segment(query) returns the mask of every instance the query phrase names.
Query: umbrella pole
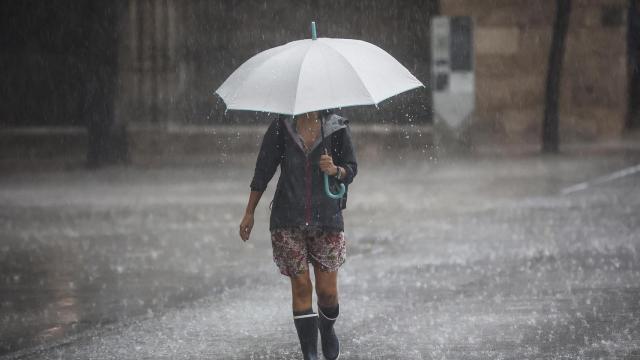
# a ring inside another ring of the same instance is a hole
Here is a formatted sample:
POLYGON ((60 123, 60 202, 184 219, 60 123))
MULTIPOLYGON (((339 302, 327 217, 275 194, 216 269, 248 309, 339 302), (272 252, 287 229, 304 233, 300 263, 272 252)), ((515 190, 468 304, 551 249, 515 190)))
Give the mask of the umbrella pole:
MULTIPOLYGON (((346 191, 345 185, 342 183, 340 183, 340 190, 335 194, 331 192, 329 185, 328 174, 324 172, 324 186, 325 192, 327 196, 333 199, 341 199, 346 191)), ((320 113, 321 123, 321 127, 322 145, 324 149, 324 154, 328 156, 328 151, 326 147, 325 141, 324 130, 324 116, 320 113)))

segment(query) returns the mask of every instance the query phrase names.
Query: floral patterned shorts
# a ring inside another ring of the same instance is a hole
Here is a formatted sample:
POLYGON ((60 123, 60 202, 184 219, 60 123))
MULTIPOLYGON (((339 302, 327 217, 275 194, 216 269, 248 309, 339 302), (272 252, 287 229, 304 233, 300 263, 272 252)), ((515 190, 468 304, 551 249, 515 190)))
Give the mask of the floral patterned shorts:
POLYGON ((285 228, 275 229, 271 231, 271 237, 274 261, 277 265, 283 275, 290 276, 296 275, 308 269, 308 262, 312 263, 316 271, 329 272, 337 271, 340 266, 346 261, 346 250, 344 232, 326 232, 319 229, 310 228, 302 227, 285 228))

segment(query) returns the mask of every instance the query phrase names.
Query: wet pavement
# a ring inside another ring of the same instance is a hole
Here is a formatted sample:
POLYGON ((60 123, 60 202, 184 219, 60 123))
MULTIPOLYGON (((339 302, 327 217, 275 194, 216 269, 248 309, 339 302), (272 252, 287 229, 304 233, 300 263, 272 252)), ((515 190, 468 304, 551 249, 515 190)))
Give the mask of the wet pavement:
MULTIPOLYGON (((456 160, 396 159, 360 161, 360 173, 351 187, 345 218, 348 257, 339 276, 341 314, 335 328, 343 344, 342 359, 498 359, 599 358, 640 359, 640 173, 590 185, 588 181, 640 163, 640 155, 621 155, 460 159, 456 160), (587 185, 574 192, 562 191, 587 180, 587 185)), ((277 180, 273 179, 257 210, 256 223, 249 242, 243 244, 236 231, 247 201, 253 163, 204 168, 138 169, 114 168, 93 172, 77 171, 6 175, 0 181, 0 359, 298 359, 299 347, 291 316, 290 285, 273 264, 268 230, 269 203, 277 180)))

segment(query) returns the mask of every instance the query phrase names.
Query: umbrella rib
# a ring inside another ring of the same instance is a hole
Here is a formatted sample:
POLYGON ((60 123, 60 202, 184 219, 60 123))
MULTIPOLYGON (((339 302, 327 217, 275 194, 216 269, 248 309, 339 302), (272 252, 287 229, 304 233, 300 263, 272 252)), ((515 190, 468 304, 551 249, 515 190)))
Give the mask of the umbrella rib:
POLYGON ((241 83, 235 90, 233 94, 229 99, 232 103, 236 98, 239 92, 244 86, 246 82, 250 79, 252 75, 275 57, 292 48, 287 46, 283 45, 281 51, 274 55, 270 57, 266 57, 266 59, 254 67, 244 78, 241 83))
MULTIPOLYGON (((331 73, 332 72, 327 71, 327 76, 329 83, 329 87, 330 89, 334 89, 333 83, 334 85, 333 77, 331 73)), ((325 53, 321 52, 321 54, 325 68, 325 70, 329 68, 327 60, 325 53)), ((331 100, 333 104, 337 103, 335 100, 335 95, 333 91, 331 91, 331 100)))
POLYGON ((294 109, 291 109, 292 114, 295 116, 297 110, 296 107, 297 98, 299 90, 300 84, 300 76, 302 67, 305 61, 308 54, 313 43, 310 43, 306 50, 306 51, 298 67, 298 77, 296 87, 296 91, 294 95, 293 108, 294 109))
MULTIPOLYGON (((249 74, 245 74, 242 80, 242 83, 234 89, 232 94, 227 94, 227 98, 229 102, 235 98, 238 92, 238 89, 242 87, 250 75, 255 71, 256 67, 262 66, 269 58, 265 58, 264 60, 260 59, 262 62, 258 65, 253 68, 249 73, 249 74)), ((257 54, 245 62, 230 75, 216 91, 221 97, 220 90, 225 88, 225 86, 232 78, 236 72, 240 71, 241 68, 256 57, 260 56, 263 52, 257 54)), ((274 48, 270 50, 275 50, 274 48)))
POLYGON ((229 97, 229 102, 230 104, 234 102, 241 88, 242 89, 243 88, 245 84, 257 70, 263 66, 269 59, 270 58, 267 58, 247 73, 239 86, 237 86, 233 93, 233 95, 229 97))
POLYGON ((367 87, 364 83, 361 77, 359 72, 357 70, 343 54, 329 44, 324 42, 322 42, 323 45, 329 48, 340 56, 353 70, 358 76, 358 79, 369 96, 374 102, 376 104, 378 103, 367 87))

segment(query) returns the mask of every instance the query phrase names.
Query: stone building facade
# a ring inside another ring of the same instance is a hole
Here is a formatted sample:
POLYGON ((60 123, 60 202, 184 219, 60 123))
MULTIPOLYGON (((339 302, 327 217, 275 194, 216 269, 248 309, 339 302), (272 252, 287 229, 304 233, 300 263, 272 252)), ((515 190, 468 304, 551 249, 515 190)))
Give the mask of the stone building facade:
MULTIPOLYGON (((442 0, 440 5, 442 15, 473 17, 475 27, 476 81, 476 110, 473 120, 473 134, 488 141, 507 144, 524 142, 539 143, 544 112, 545 85, 555 12, 555 0, 494 0, 490 1, 460 0, 442 0)), ((589 141, 620 136, 624 129, 627 111, 628 82, 627 65, 627 0, 573 0, 563 62, 559 113, 561 141, 589 141)))
MULTIPOLYGON (((255 122, 256 115, 224 114, 224 106, 212 93, 240 63, 260 51, 307 35, 309 19, 318 20, 320 36, 361 38, 376 43, 398 58, 426 84, 430 82, 429 43, 429 18, 435 14, 472 16, 475 27, 476 103, 472 132, 477 140, 504 143, 539 143, 544 109, 545 85, 555 12, 555 0, 494 0, 490 1, 460 0, 375 2, 365 1, 299 1, 294 7, 286 0, 254 1, 219 1, 129 0, 121 20, 122 35, 118 51, 120 80, 116 103, 116 118, 131 124, 159 126, 175 124, 214 124, 222 122, 255 122)), ((561 78, 560 115, 561 141, 592 140, 619 136, 623 131, 627 112, 628 92, 626 0, 573 0, 561 78)), ((425 123, 431 122, 429 89, 383 111, 382 118, 401 123, 413 120, 425 123)), ((370 113, 353 111, 362 123, 375 116, 370 113)))

